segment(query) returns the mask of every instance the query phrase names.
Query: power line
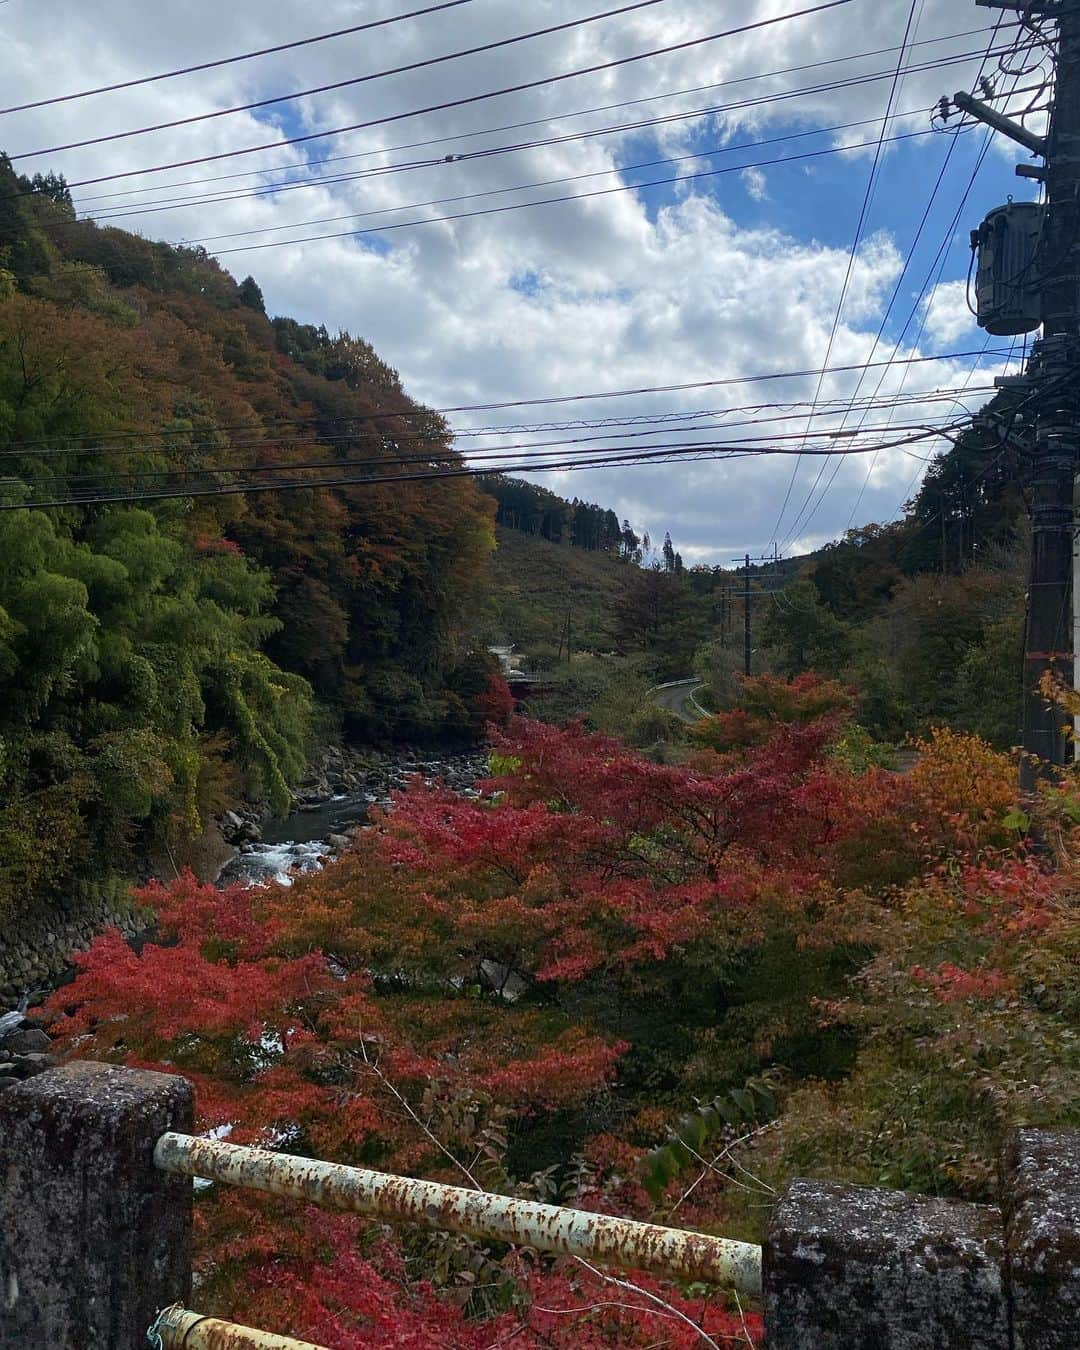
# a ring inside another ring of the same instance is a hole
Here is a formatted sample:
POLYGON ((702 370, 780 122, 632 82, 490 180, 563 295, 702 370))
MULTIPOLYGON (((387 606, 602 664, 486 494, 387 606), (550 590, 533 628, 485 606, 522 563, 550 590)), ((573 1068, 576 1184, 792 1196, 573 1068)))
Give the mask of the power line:
MULTIPOLYGON (((877 123, 879 118, 866 118, 845 123, 807 129, 752 141, 731 143, 708 150, 658 158, 640 163, 616 165, 610 168, 417 202, 378 208, 331 217, 322 217, 207 236, 186 237, 180 241, 172 241, 175 247, 209 243, 222 239, 243 237, 367 217, 470 200, 512 192, 581 181, 615 173, 626 174, 665 164, 672 164, 788 142, 813 136, 831 134, 877 123)), ((97 224, 103 220, 122 219, 204 203, 193 201, 146 206, 138 206, 92 217, 97 224)), ((599 130, 509 147, 499 147, 457 157, 463 160, 511 151, 518 151, 604 133, 612 129, 599 130)), ((726 108, 704 109, 678 116, 674 120, 730 110, 732 105, 726 108)), ((821 153, 841 153, 875 143, 866 142, 848 146, 834 146, 821 153)), ((925 115, 925 109, 913 109, 893 114, 892 120, 925 115)), ((935 134, 931 128, 921 132, 886 138, 885 142, 935 134)), ((376 176, 392 171, 431 166, 427 165, 388 166, 376 176)), ((233 196, 210 199, 210 205, 241 198, 233 196)), ((646 184, 622 184, 624 190, 633 190, 646 184)), ((634 126, 613 128, 618 131, 638 129, 634 126)), ((70 226, 76 222, 56 222, 61 227, 70 226)), ((736 171, 757 165, 736 165, 736 171)), ((955 136, 950 145, 950 154, 955 142, 955 136)), ((297 186, 326 185, 322 184, 302 184, 297 186)), ((806 92, 816 93, 822 90, 814 89, 806 92)), ((364 177, 376 175, 365 172, 364 177)))
MULTIPOLYGON (((986 158, 993 132, 988 132, 981 147, 972 172, 959 203, 947 228, 942 242, 897 340, 895 351, 903 341, 906 332, 929 290, 931 296, 942 278, 949 254, 948 248, 978 174, 986 158), (937 274, 931 289, 930 284, 936 268, 937 274)), ((848 520, 849 527, 868 486, 876 463, 876 458, 871 461, 848 520)), ((927 305, 913 343, 917 347, 929 314, 929 305, 927 305)), ((878 390, 882 386, 879 379, 878 390)), ((976 364, 981 357, 976 357, 976 364)))
MULTIPOLYGON (((587 200, 598 197, 636 191, 650 187, 693 182, 759 167, 772 167, 856 151, 874 144, 869 141, 782 156, 684 175, 675 175, 577 193, 571 193, 524 202, 422 218, 410 221, 392 222, 354 231, 339 231, 284 240, 237 246, 215 250, 216 257, 308 243, 359 237, 404 229, 534 209, 544 206, 587 200)), ((901 133, 885 139, 887 144, 921 138, 935 133, 928 131, 901 133)))
MULTIPOLYGON (((877 174, 894 99, 898 88, 918 1, 912 0, 910 6, 895 72, 890 88, 866 187, 858 216, 854 238, 849 253, 841 289, 834 315, 822 367, 827 367, 832 354, 863 230, 877 181, 877 174)), ((776 540, 798 474, 799 462, 797 458, 773 531, 772 540, 776 540)), ((814 396, 815 402, 820 395, 824 378, 823 373, 818 380, 814 396)), ((816 487, 816 481, 811 490, 811 497, 816 487)), ((818 478, 824 469, 823 463, 818 478)))
MULTIPOLYGON (((669 449, 638 450, 629 455, 597 457, 585 462, 578 460, 546 463, 540 466, 515 464, 496 468, 486 465, 481 468, 462 467, 448 470, 356 477, 272 483, 246 483, 170 489, 151 492, 99 494, 29 502, 0 503, 0 511, 43 509, 233 495, 243 495, 349 486, 376 486, 402 482, 427 482, 485 475, 500 472, 573 472, 602 467, 646 463, 659 459, 680 462, 679 456, 698 459, 717 453, 717 447, 696 450, 687 456, 687 446, 682 445, 669 449)), ((739 447, 722 447, 724 458, 800 452, 776 447, 746 451, 739 447)), ((939 430, 921 432, 891 443, 887 448, 907 446, 940 434, 939 430)), ((852 448, 842 453, 864 453, 872 447, 852 448)), ((24 486, 16 480, 8 480, 7 487, 24 486)))
MULTIPOLYGON (((988 133, 985 137, 971 174, 960 201, 946 230, 944 237, 893 347, 893 356, 899 351, 906 334, 930 287, 935 268, 940 260, 934 287, 940 283, 948 258, 953 235, 988 151, 992 133, 988 133)), ((818 499, 811 505, 814 492, 827 466, 823 464, 812 487, 785 540, 785 544, 793 539, 798 529, 806 530, 823 503, 838 475, 842 461, 838 460, 818 499)), ((849 517, 850 522, 870 480, 878 458, 876 453, 871 460, 855 506, 849 517)), ((994 39, 1004 15, 1000 15, 981 65, 979 78, 993 52, 994 39)), ((925 328, 929 312, 926 307, 911 347, 917 348, 925 328)), ((1000 96, 1010 98, 1017 94, 1022 71, 1017 71, 1012 82, 1012 89, 1000 96)), ((894 292, 871 353, 876 349, 896 296, 894 292)), ((875 388, 875 394, 880 391, 887 376, 887 369, 882 371, 875 388)), ((956 144, 955 136, 946 157, 947 163, 956 144)), ((906 379, 906 370, 901 379, 899 392, 902 392, 906 379)), ((906 271, 912 257, 910 252, 903 271, 906 271)), ((938 188, 936 184, 928 209, 938 188)), ((861 387, 862 375, 856 388, 861 387)), ((915 243, 922 231, 921 225, 915 243)), ((938 184, 942 177, 939 173, 938 184)))
MULTIPOLYGON (((452 405, 430 408, 416 406, 406 409, 386 407, 334 418, 323 418, 317 413, 293 419, 273 419, 280 424, 297 425, 321 421, 333 423, 371 420, 375 417, 399 418, 441 416, 454 413, 493 412, 511 408, 547 406, 688 391, 693 389, 714 388, 813 377, 820 373, 819 367, 662 385, 642 386, 569 394, 558 394, 523 399, 452 405)), ((858 363, 830 367, 825 374, 847 373, 890 365, 901 366, 958 360, 987 353, 984 348, 890 361, 858 363)), ((37 438, 5 442, 11 448, 53 443, 55 438, 37 438)), ((114 438, 125 436, 146 436, 146 428, 136 428, 129 431, 114 428, 107 433, 114 438)), ((252 429, 249 422, 214 429, 220 431, 252 429)), ((168 428, 160 434, 183 435, 183 429, 168 428)), ((989 355, 1005 355, 1005 349, 994 349, 989 355)), ((71 441, 87 437, 68 437, 71 441)), ((788 403, 773 406, 793 406, 788 403)))
MULTIPOLYGON (((195 474, 242 473, 250 472, 273 473, 394 464, 430 463, 437 460, 465 458, 470 462, 505 456, 511 452, 525 464, 535 463, 532 456, 542 459, 558 451, 588 456, 596 453, 593 442, 605 440, 620 440, 660 435, 657 430, 645 432, 560 438, 553 441, 508 443, 469 451, 466 455, 451 446, 433 447, 427 454, 383 453, 360 461, 343 455, 327 460, 270 461, 258 464, 220 462, 202 465, 173 465, 158 469, 118 471, 111 468, 94 472, 17 475, 23 483, 69 483, 118 479, 137 480, 195 474), (578 445, 586 448, 570 451, 568 447, 578 445)), ((882 430, 903 431, 927 430, 924 422, 911 424, 872 426, 859 433, 825 429, 810 434, 816 439, 843 439, 851 441, 840 453, 864 452, 868 447, 855 445, 854 437, 882 430)), ((607 447, 608 452, 623 451, 629 455, 660 449, 726 449, 728 444, 711 439, 707 441, 677 441, 634 447, 607 447)), ((740 437, 739 450, 760 441, 776 446, 781 442, 804 438, 806 433, 794 433, 740 437)), ((709 429, 730 430, 737 425, 761 425, 751 420, 745 423, 680 429, 677 434, 709 429)), ((778 447, 775 453, 791 453, 778 447)), ((825 453, 820 450, 808 450, 807 453, 825 453)))
POLYGON ((124 139, 238 114, 366 83, 442 64, 469 56, 487 53, 537 38, 581 27, 598 21, 662 3, 667 0, 634 0, 623 6, 539 29, 390 68, 311 88, 213 111, 49 147, 41 150, 22 153, 9 157, 14 160, 61 152, 124 139))
MULTIPOLYGON (((262 452, 273 446, 304 447, 357 441, 365 436, 381 435, 396 447, 412 443, 444 448, 449 438, 455 441, 498 435, 539 435, 563 431, 594 430, 613 432, 615 428, 629 426, 648 429, 614 434, 615 439, 667 434, 685 434, 702 430, 721 430, 791 421, 798 408, 809 405, 803 401, 790 404, 760 404, 679 412, 645 413, 612 418, 576 419, 570 423, 507 424, 479 428, 451 429, 447 436, 420 433, 407 435, 352 431, 336 434, 315 434, 278 437, 257 434, 244 441, 233 440, 228 449, 262 452), (740 420, 709 423, 701 419, 712 417, 726 418, 742 411, 759 415, 740 420), (778 409, 785 410, 772 417, 759 414, 778 409)), ((153 456, 223 449, 217 439, 198 441, 183 439, 184 433, 174 429, 158 433, 162 441, 174 436, 176 445, 104 445, 61 447, 50 444, 38 449, 35 441, 29 449, 0 449, 0 459, 40 459, 60 456, 119 457, 153 456)), ((952 393, 992 391, 993 385, 973 389, 962 388, 904 395, 899 401, 889 398, 865 406, 883 414, 899 407, 922 408, 945 402, 957 404, 952 393)), ((819 407, 810 415, 822 418, 843 416, 851 408, 847 400, 838 400, 838 407, 819 407)), ((362 417, 330 419, 334 421, 367 420, 362 417)), ((245 425, 231 430, 252 431, 257 430, 245 425)), ((216 428, 219 434, 230 428, 216 428)))
MULTIPOLYGON (((955 211, 946 229, 945 234, 901 330, 893 347, 893 356, 897 353, 913 320, 929 290, 929 297, 913 345, 917 347, 925 327, 934 291, 941 281, 949 254, 949 247, 955 230, 989 149, 992 133, 988 132, 984 139, 970 177, 955 211), (933 274, 936 266, 938 270, 936 281, 933 274)), ((871 460, 846 524, 845 531, 850 527, 872 477, 878 458, 876 454, 871 460)), ((909 254, 909 262, 926 221, 928 213, 940 187, 943 174, 939 174, 921 224, 909 254)), ((995 39, 1005 17, 1002 10, 994 27, 982 69, 990 57, 995 39)), ((879 341, 898 293, 899 286, 894 292, 878 335, 879 341)), ((951 140, 942 168, 942 173, 949 162, 957 142, 955 137, 951 140)), ((875 398, 880 392, 886 376, 884 371, 879 377, 874 393, 875 398)), ((970 381, 981 358, 976 359, 966 379, 970 381)), ((1021 76, 1018 71, 1009 98, 1014 94, 1021 76)), ((898 393, 902 393, 904 382, 903 377, 898 393)), ((989 336, 984 344, 984 348, 989 345, 989 336)), ((999 67, 1004 63, 999 56, 999 67)), ((905 273, 909 264, 905 263, 905 273)), ((863 382, 861 378, 857 390, 863 382)), ((826 490, 831 486, 831 478, 826 490)))
MULTIPOLYGON (((378 208, 329 218, 319 218, 280 225, 258 227, 208 236, 196 236, 182 240, 184 246, 212 243, 222 239, 242 238, 280 231, 298 229, 379 215, 475 200, 491 196, 583 181, 613 174, 624 175, 663 165, 712 158, 718 155, 777 144, 810 136, 821 135, 865 125, 879 119, 864 119, 857 122, 799 132, 674 156, 670 156, 550 179, 535 181, 418 202, 378 208)), ((620 190, 631 191, 654 184, 620 184, 620 190)), ((842 153, 851 147, 829 147, 827 153, 842 153)), ((730 167, 729 172, 737 172, 756 165, 739 165, 730 167)), ((928 130, 907 135, 923 136, 935 134, 928 130)), ((561 200, 574 200, 576 194, 561 200)), ((380 226, 371 226, 371 231, 377 231, 380 226)), ((300 242, 285 239, 282 243, 300 242)), ((514 203, 523 207, 530 203, 514 203)), ((422 220, 410 224, 428 223, 422 220)), ((659 180, 668 183, 675 179, 659 180)), ((776 159, 765 163, 776 164, 776 159)))
POLYGON ((77 92, 61 95, 0 109, 0 116, 67 102, 105 93, 109 93, 245 61, 390 25, 410 19, 450 9, 472 2, 472 0, 443 0, 443 2, 397 15, 313 36, 189 66, 149 76, 145 76, 77 92))
MULTIPOLYGON (((325 165, 470 139, 615 110, 752 82, 800 73, 829 66, 846 64, 895 51, 896 47, 886 47, 731 79, 560 113, 555 117, 545 116, 467 132, 459 132, 418 141, 305 161, 304 165, 280 164, 261 169, 242 171, 81 197, 82 203, 239 179, 265 176, 275 172, 293 172, 300 167, 314 169, 325 165)), ((933 45, 996 31, 986 27, 946 35, 909 44, 909 48, 933 45)), ((964 52, 941 58, 918 69, 939 68, 978 54, 964 52)), ((344 180, 352 175, 332 175, 326 178, 314 176, 311 184, 304 182, 295 185, 303 187, 344 180)), ((291 179, 265 189, 283 191, 293 186, 291 179)), ((446 161, 435 158, 430 163, 446 161)))
MULTIPOLYGON (((409 443, 434 447, 433 454, 450 441, 499 435, 538 435, 569 431, 597 430, 612 434, 614 439, 628 439, 662 434, 687 434, 703 430, 729 430, 739 427, 791 422, 792 410, 773 416, 707 422, 704 417, 722 417, 739 410, 722 408, 689 413, 646 414, 617 419, 580 420, 567 424, 506 425, 479 429, 454 429, 447 437, 431 434, 382 436, 383 443, 390 442, 395 448, 409 443), (632 432, 615 432, 615 428, 628 426, 640 428, 632 432)), ((186 440, 174 445, 147 445, 58 447, 24 450, 0 449, 0 459, 40 459, 61 456, 117 457, 156 456, 226 448, 216 439, 199 442, 186 440)), ((228 449, 264 452, 275 446, 294 448, 350 443, 366 438, 356 431, 339 434, 278 437, 257 436, 245 441, 232 441, 228 449)), ((900 406, 921 408, 944 402, 957 403, 952 397, 937 394, 908 396, 900 406)), ((844 409, 820 409, 812 415, 824 418, 842 416, 844 409)), ((886 401, 873 407, 881 413, 895 411, 896 405, 886 401)), ((841 427, 810 433, 816 436, 836 433, 841 427)), ((530 447, 544 442, 528 442, 530 447)))
MULTIPOLYGON (((617 68, 658 56, 703 45, 707 43, 828 10, 852 2, 852 0, 825 0, 815 6, 628 56, 484 92, 339 127, 223 152, 108 174, 70 182, 68 187, 77 187, 221 160, 326 138, 482 102, 492 98, 548 86, 586 75, 617 68)), ((45 153, 37 150, 34 155, 45 153)))
MULTIPOLYGON (((925 329, 934 292, 941 283, 954 234, 979 173, 987 157, 994 134, 993 128, 987 128, 975 163, 960 200, 946 229, 945 234, 917 297, 906 319, 894 349, 895 354, 928 292, 930 297, 921 317, 913 344, 917 346, 925 329)), ((869 484, 877 459, 876 454, 871 461, 848 521, 849 526, 869 484)), ((981 352, 976 357, 968 376, 969 381, 983 357, 981 352)), ((1015 91, 1022 72, 1018 71, 1013 80, 1013 91, 1015 91)), ((902 376, 898 393, 902 393, 906 378, 906 373, 902 376)), ((884 378, 882 374, 874 392, 880 391, 884 378)), ((1015 347, 1015 340, 1006 357, 1007 364, 1015 347)), ((989 335, 983 345, 983 353, 989 347, 989 335)), ((905 500, 912 490, 910 485, 905 500)))
MULTIPOLYGON (((322 176, 312 174, 297 180, 262 185, 240 190, 179 197, 152 199, 148 202, 124 202, 93 214, 98 221, 128 218, 200 205, 243 201, 392 175, 508 154, 672 124, 678 122, 758 108, 797 99, 842 91, 893 77, 890 70, 759 96, 727 104, 718 104, 621 123, 487 147, 453 154, 374 166, 345 173, 322 176)), ((984 53, 966 52, 909 69, 912 74, 960 65, 984 53)), ((413 144, 438 144, 538 123, 548 123, 553 119, 536 119, 532 122, 413 144)), ((874 118, 838 125, 837 131, 878 121, 874 118)), ((922 107, 895 116, 912 116, 927 111, 922 107)), ((84 209, 87 202, 103 198, 81 198, 84 209)), ((655 96, 659 98, 676 97, 675 93, 655 96)), ((390 149, 363 153, 391 153, 390 149)), ((158 189, 135 189, 144 192, 158 189)))

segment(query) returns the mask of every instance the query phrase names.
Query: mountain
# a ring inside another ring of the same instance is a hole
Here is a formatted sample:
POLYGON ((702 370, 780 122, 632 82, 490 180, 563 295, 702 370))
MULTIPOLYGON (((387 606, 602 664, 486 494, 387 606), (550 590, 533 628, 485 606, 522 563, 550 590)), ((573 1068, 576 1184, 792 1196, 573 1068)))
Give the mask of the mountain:
POLYGON ((396 374, 362 338, 266 314, 260 289, 251 277, 238 282, 200 249, 176 248, 76 218, 62 179, 22 179, 0 158, 0 772, 0 918, 131 861, 141 851, 197 834, 207 814, 241 795, 286 808, 289 782, 302 772, 316 731, 359 739, 437 740, 475 734, 492 659, 471 638, 493 542, 494 503, 467 476, 415 482, 416 475, 462 467, 444 419, 410 399, 396 374), (290 479, 312 486, 280 492, 290 479))

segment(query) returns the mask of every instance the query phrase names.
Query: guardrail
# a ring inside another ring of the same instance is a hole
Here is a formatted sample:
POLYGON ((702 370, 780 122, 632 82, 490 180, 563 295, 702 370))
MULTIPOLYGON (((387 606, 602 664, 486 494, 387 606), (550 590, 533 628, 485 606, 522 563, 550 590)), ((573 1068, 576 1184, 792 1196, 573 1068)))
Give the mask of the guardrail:
POLYGON ((327 1350, 312 1343, 270 1333, 197 1313, 177 1305, 163 1310, 147 1332, 146 1340, 152 1350, 327 1350))
POLYGON ((164 1172, 214 1181, 314 1203, 324 1207, 534 1248, 538 1251, 582 1256, 604 1265, 652 1271, 678 1280, 729 1286, 749 1295, 761 1294, 761 1247, 752 1244, 580 1210, 361 1169, 170 1132, 159 1138, 154 1151, 154 1165, 164 1172))
POLYGON ((697 677, 687 677, 681 679, 665 682, 652 687, 647 692, 647 697, 651 697, 662 690, 693 686, 687 695, 687 700, 703 718, 711 716, 710 712, 701 706, 694 696, 698 689, 702 688, 706 682, 697 677))
POLYGON ((29 1350, 134 1350, 148 1342, 157 1350, 322 1350, 302 1341, 225 1322, 190 1309, 193 1176, 383 1218, 586 1258, 592 1261, 763 1296, 768 1350, 954 1350, 1059 1350, 1076 1344, 1080 1318, 1080 1132, 1020 1131, 1004 1161, 1001 1208, 833 1183, 794 1180, 773 1210, 762 1247, 696 1233, 198 1138, 192 1134, 192 1087, 180 1077, 82 1061, 42 1074, 0 1092, 0 1346, 29 1350))

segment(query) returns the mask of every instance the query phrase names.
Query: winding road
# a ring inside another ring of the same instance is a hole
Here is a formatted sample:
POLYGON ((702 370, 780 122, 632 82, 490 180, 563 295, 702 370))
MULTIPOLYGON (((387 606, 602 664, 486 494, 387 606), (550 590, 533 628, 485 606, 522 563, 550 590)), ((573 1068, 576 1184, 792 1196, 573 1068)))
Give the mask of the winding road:
POLYGON ((659 705, 672 712, 683 721, 689 724, 695 723, 708 713, 694 700, 694 693, 703 687, 705 682, 695 676, 657 686, 649 692, 659 705))

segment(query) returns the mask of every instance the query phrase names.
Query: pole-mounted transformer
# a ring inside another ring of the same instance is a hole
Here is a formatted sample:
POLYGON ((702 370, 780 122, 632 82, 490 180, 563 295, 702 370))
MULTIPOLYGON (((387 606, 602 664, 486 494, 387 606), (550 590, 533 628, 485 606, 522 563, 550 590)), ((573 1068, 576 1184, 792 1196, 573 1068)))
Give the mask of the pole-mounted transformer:
POLYGON ((1045 218, 1045 208, 1036 202, 1011 202, 990 211, 980 226, 970 234, 975 260, 975 310, 979 327, 995 336, 1014 336, 1035 331, 1042 324, 1041 276, 1036 262, 1045 218))

